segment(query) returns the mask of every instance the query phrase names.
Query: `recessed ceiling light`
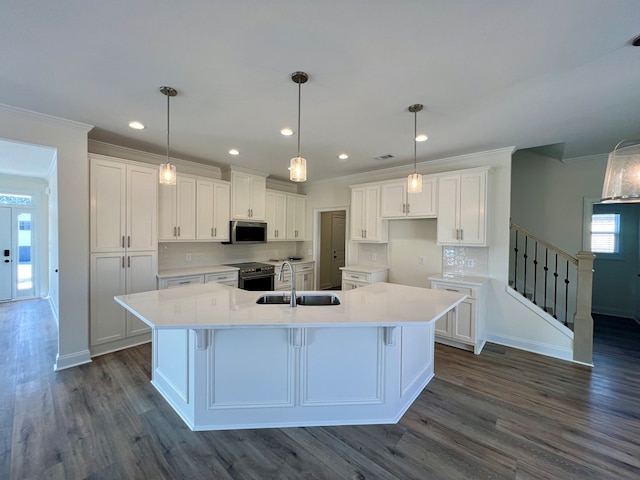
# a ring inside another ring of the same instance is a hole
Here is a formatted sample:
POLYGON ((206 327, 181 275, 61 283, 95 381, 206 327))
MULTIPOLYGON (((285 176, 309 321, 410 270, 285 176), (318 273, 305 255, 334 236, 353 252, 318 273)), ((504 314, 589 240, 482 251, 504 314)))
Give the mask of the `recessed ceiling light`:
POLYGON ((416 136, 415 141, 419 142, 423 142, 427 140, 428 138, 428 136, 424 134, 421 134, 416 136))
POLYGON ((137 121, 133 121, 129 123, 129 126, 130 128, 140 130, 145 128, 145 127, 141 122, 137 121))
POLYGON ((337 158, 341 160, 345 160, 349 158, 349 157, 346 153, 342 153, 338 155, 337 158))
POLYGON ((294 132, 289 128, 284 128, 279 132, 284 136, 289 136, 293 135, 294 132))
POLYGON ((239 155, 240 152, 236 149, 234 148, 232 149, 231 149, 227 152, 231 155, 232 155, 236 156, 239 155))

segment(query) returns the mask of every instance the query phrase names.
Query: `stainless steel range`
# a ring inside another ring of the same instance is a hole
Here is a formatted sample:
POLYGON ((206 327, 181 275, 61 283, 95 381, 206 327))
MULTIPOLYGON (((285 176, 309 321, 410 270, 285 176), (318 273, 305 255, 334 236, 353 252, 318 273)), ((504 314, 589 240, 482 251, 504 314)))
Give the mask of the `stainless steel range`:
POLYGON ((230 264, 227 265, 239 268, 239 281, 238 288, 253 291, 272 291, 274 287, 274 275, 275 269, 273 265, 256 262, 244 262, 246 263, 230 264))

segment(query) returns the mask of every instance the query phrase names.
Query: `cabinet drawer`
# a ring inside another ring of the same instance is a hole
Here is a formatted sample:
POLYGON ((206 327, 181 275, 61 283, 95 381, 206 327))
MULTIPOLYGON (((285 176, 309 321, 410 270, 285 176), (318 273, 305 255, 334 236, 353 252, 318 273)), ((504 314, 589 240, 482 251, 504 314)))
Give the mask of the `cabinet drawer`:
POLYGON ((466 295, 470 298, 476 298, 475 292, 474 288, 453 285, 447 284, 440 284, 433 282, 432 285, 432 289, 443 290, 454 292, 466 295))
POLYGON ((353 281, 369 283, 369 274, 364 273, 360 273, 347 271, 343 271, 343 279, 353 281))
POLYGON ((237 273, 218 273, 216 274, 209 274, 205 275, 204 283, 220 283, 231 284, 235 283, 237 286, 237 273))
POLYGON ((203 275, 197 275, 195 276, 191 276, 167 279, 165 283, 165 288, 173 288, 191 285, 199 284, 203 284, 203 275))
POLYGON ((308 264, 301 264, 299 265, 294 267, 296 271, 297 272, 301 272, 313 270, 314 266, 314 265, 310 263, 308 264))

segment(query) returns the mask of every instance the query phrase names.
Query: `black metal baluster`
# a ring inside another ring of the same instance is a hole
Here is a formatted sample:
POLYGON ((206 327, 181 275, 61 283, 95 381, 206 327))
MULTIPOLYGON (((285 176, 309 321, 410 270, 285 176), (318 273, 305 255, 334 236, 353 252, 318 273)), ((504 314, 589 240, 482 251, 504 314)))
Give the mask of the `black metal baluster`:
POLYGON ((528 237, 529 236, 525 235, 525 239, 524 256, 523 254, 524 262, 523 260, 524 266, 523 290, 522 294, 526 297, 527 283, 527 270, 528 248, 528 237))
POLYGON ((533 260, 534 268, 534 277, 533 298, 533 302, 536 306, 537 304, 537 276, 538 254, 538 243, 536 240, 535 244, 534 261, 533 260))
POLYGON ((557 287, 558 277, 558 255, 556 252, 555 256, 555 260, 554 281, 554 297, 553 312, 553 316, 556 320, 557 318, 557 293, 558 285, 557 287))
POLYGON ((548 270, 549 272, 548 263, 548 249, 549 248, 545 247, 545 263, 544 270, 545 274, 544 283, 544 311, 547 312, 547 296, 548 276, 548 270))
POLYGON ((567 259, 566 264, 566 274, 564 282, 565 282, 565 313, 564 326, 568 326, 568 304, 569 282, 570 284, 569 277, 569 262, 567 259))
POLYGON ((518 230, 515 230, 515 246, 514 250, 515 254, 514 259, 514 290, 518 292, 517 285, 517 273, 518 251, 518 230))

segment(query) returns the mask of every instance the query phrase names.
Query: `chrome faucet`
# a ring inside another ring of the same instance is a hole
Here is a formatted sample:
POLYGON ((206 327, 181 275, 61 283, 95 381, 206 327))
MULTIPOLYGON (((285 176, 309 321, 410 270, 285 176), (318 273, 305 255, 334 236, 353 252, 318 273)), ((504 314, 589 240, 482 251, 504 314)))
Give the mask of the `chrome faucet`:
POLYGON ((295 282, 295 271, 293 267, 289 261, 284 261, 281 266, 278 277, 278 281, 282 282, 284 278, 284 268, 286 264, 288 266, 291 274, 291 284, 290 303, 290 307, 297 307, 296 293, 295 282))

